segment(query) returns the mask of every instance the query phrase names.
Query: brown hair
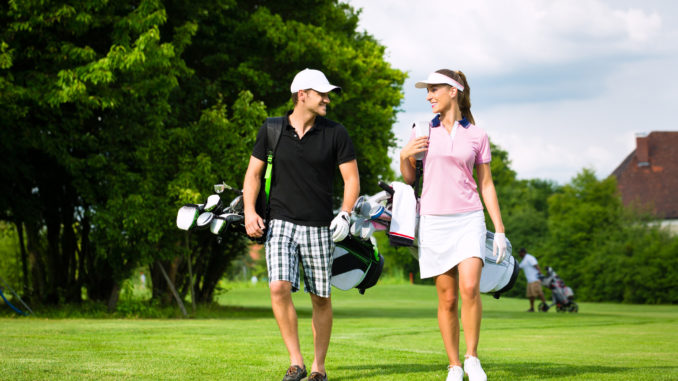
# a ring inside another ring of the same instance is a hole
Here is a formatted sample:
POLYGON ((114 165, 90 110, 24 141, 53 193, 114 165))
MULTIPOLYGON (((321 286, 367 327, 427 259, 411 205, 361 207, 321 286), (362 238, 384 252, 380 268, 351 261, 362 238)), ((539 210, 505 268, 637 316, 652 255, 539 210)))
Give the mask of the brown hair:
POLYGON ((464 91, 458 91, 457 102, 463 117, 473 124, 475 123, 471 110, 470 89, 466 78, 464 74, 460 71, 454 71, 447 69, 440 69, 435 72, 444 75, 453 79, 458 82, 464 87, 464 91))

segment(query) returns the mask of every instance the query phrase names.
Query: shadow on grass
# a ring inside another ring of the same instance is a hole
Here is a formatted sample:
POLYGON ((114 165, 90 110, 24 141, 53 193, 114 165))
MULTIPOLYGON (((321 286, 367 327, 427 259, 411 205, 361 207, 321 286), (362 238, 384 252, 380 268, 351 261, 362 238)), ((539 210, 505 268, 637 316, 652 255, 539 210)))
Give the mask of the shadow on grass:
MULTIPOLYGON (((543 380, 585 375, 625 373, 632 368, 603 366, 575 366, 544 362, 537 363, 524 363, 493 365, 486 363, 484 367, 490 378, 499 377, 503 379, 517 380, 527 378, 543 380)), ((408 375, 415 376, 419 374, 433 372, 440 373, 440 380, 444 375, 446 370, 442 365, 439 372, 432 365, 424 364, 400 363, 396 364, 385 364, 342 366, 336 368, 345 374, 332 376, 333 380, 342 380, 365 379, 378 376, 382 377, 392 375, 394 379, 404 379, 408 375)))
POLYGON ((581 376, 585 374, 592 376, 596 374, 603 375, 622 373, 628 372, 631 368, 625 367, 600 366, 594 365, 585 365, 577 366, 567 365, 551 362, 536 362, 532 363, 524 363, 502 364, 486 368, 487 371, 501 372, 506 373, 509 379, 519 379, 529 377, 542 380, 567 377, 574 377, 581 376))
MULTIPOLYGON (((336 368, 343 374, 339 375, 332 375, 332 380, 345 380, 368 379, 369 377, 393 375, 395 380, 401 377, 409 374, 428 373, 432 371, 432 366, 423 364, 401 363, 397 364, 382 364, 366 365, 344 366, 340 366, 336 368)), ((445 368, 441 368, 441 374, 444 374, 442 372, 445 368)))

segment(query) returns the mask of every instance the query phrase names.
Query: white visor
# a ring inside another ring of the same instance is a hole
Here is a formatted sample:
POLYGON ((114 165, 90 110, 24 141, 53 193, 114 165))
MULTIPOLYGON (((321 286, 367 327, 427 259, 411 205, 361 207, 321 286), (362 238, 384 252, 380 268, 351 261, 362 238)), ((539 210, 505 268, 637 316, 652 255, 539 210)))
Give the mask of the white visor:
POLYGON ((438 73, 434 72, 430 74, 426 80, 417 82, 415 85, 416 88, 425 88, 429 85, 440 84, 446 84, 456 88, 460 91, 464 91, 464 86, 458 82, 451 78, 445 75, 438 73))

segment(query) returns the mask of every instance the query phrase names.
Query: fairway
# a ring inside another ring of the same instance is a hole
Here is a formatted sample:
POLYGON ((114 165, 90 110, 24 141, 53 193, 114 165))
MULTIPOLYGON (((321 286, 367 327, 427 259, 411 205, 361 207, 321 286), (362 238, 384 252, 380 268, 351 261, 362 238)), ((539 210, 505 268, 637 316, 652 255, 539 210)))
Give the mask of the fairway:
MULTIPOLYGON (((1 318, 0 380, 122 380, 280 380, 288 364, 287 355, 271 312, 267 287, 259 285, 233 289, 220 297, 220 303, 229 307, 214 313, 212 318, 147 320, 141 319, 79 319, 1 318)), ((479 356, 490 380, 678 380, 678 306, 657 306, 580 303, 580 313, 526 313, 527 300, 483 296, 484 315, 480 341, 479 356)), ((445 380, 447 360, 437 326, 435 289, 430 286, 398 285, 379 285, 362 294, 333 290, 334 328, 327 363, 329 380, 445 380)), ((309 297, 299 292, 294 298, 300 317, 299 326, 302 349, 308 365, 313 361, 309 297)))

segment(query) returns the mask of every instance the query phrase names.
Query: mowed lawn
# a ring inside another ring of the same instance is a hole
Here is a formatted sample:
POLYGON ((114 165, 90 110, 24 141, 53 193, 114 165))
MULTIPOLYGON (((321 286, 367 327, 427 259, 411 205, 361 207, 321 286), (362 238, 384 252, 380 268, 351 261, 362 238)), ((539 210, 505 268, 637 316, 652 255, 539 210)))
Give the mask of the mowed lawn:
MULTIPOLYGON (((41 317, 0 319, 0 380, 280 380, 288 364, 287 354, 271 312, 267 288, 261 285, 233 289, 219 298, 225 309, 198 312, 198 319, 46 319, 41 317)), ((490 380, 678 380, 678 306, 657 306, 580 303, 580 313, 526 313, 527 300, 484 296, 484 315, 479 355, 490 380)), ((327 364, 329 380, 445 380, 447 360, 437 326, 435 289, 431 286, 399 285, 379 285, 363 294, 333 290, 335 321, 327 364)), ((294 298, 300 314, 299 325, 302 347, 308 366, 312 361, 312 342, 309 297, 298 292, 294 298)))

